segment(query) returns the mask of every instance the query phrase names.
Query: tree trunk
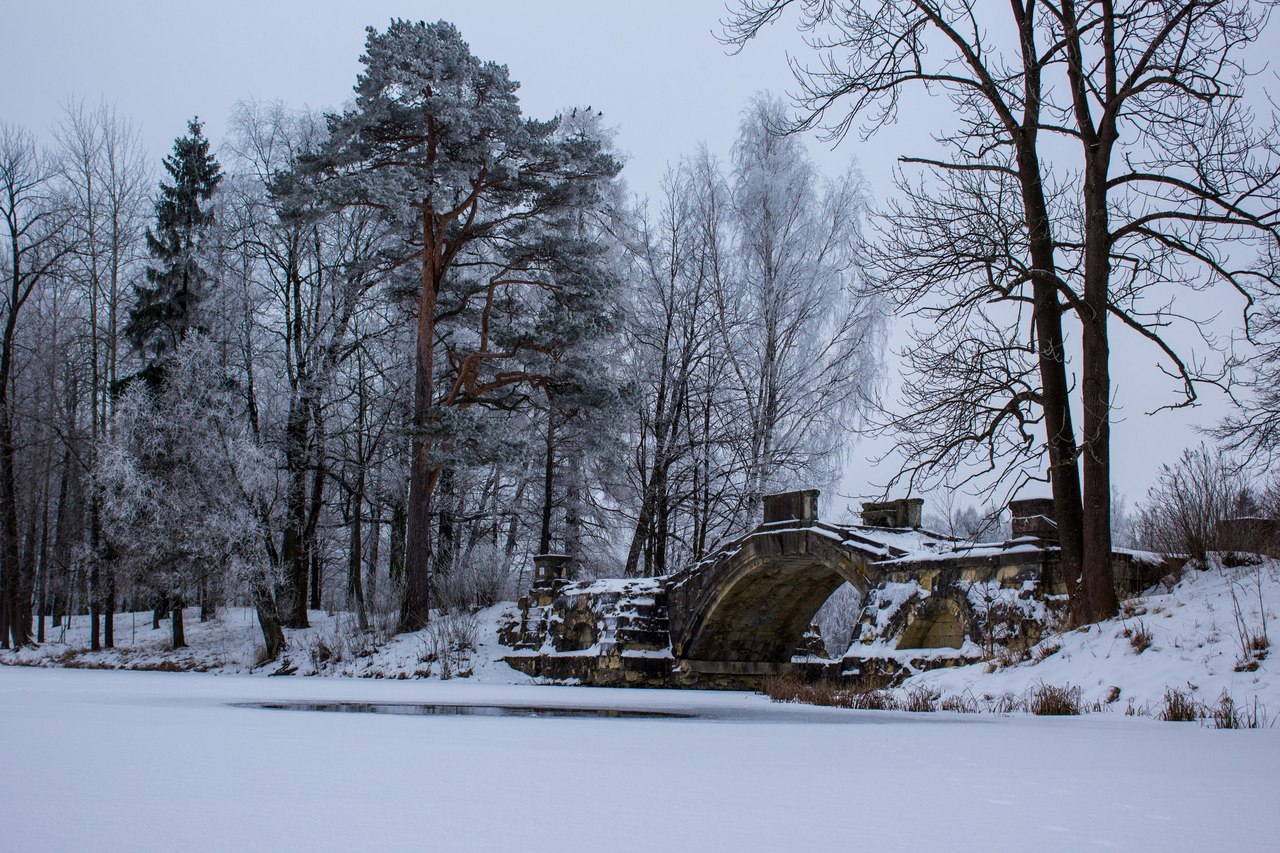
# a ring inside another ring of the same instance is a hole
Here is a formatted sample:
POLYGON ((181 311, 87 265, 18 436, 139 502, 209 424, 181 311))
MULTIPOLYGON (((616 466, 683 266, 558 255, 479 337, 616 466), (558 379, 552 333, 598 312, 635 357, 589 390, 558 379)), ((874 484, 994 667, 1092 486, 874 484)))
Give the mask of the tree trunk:
POLYGON ((98 651, 101 647, 100 635, 101 625, 100 601, 101 595, 98 560, 95 552, 91 557, 90 569, 88 582, 89 586, 88 594, 89 598, 90 630, 90 651, 98 651))
POLYGON ((200 615, 199 620, 203 623, 210 621, 216 614, 217 607, 216 596, 216 592, 211 588, 211 584, 207 575, 201 582, 200 595, 200 615))
POLYGON ((371 536, 367 550, 367 563, 366 567, 367 591, 368 597, 377 608, 378 597, 378 568, 381 533, 383 527, 382 504, 378 499, 371 503, 371 517, 370 528, 371 536))
POLYGON ((104 571, 106 576, 104 610, 104 646, 109 649, 114 648, 114 618, 117 601, 117 593, 115 573, 109 552, 104 559, 104 571))
POLYGON ((310 607, 314 610, 322 609, 323 575, 323 567, 318 548, 312 547, 310 551, 310 607))
POLYGON ((48 501, 45 501, 42 511, 42 526, 37 579, 37 603, 36 608, 37 630, 36 642, 42 644, 46 641, 45 621, 47 601, 49 561, 49 514, 48 501))
POLYGON ((256 611, 264 642, 264 662, 278 659, 286 645, 281 623, 277 602, 267 578, 259 575, 255 579, 252 589, 256 611))
POLYGON ((183 615, 183 603, 181 599, 174 599, 171 612, 172 646, 174 649, 186 647, 183 615))
POLYGON ((407 530, 407 514, 404 502, 398 499, 392 504, 392 513, 390 521, 389 556, 389 577, 393 584, 401 583, 405 574, 405 557, 407 530))
MULTIPOLYGON (((435 491, 438 497, 437 530, 432 568, 434 589, 438 598, 439 578, 448 578, 454 570, 457 556, 457 536, 456 521, 457 505, 456 482, 453 468, 441 468, 435 491)), ((451 605, 460 602, 444 602, 451 605)), ((437 601, 437 607, 442 603, 437 601)))
POLYGON ((418 630, 427 624, 430 618, 431 574, 430 532, 431 498, 440 470, 431 458, 432 446, 426 435, 432 419, 431 410, 434 404, 434 357, 436 301, 443 271, 441 253, 444 225, 429 202, 423 205, 422 283, 418 305, 410 489, 408 505, 406 556, 404 571, 404 587, 399 629, 403 632, 418 630))
POLYGON ((1062 309, 1056 280, 1045 277, 1057 270, 1054 240, 1037 145, 1041 102, 1040 60, 1033 17, 1019 16, 1021 50, 1023 55, 1025 102, 1020 126, 1010 128, 1016 146, 1017 170, 1032 268, 1043 273, 1032 278, 1033 314, 1049 465, 1049 475, 1059 540, 1061 572, 1074 606, 1077 600, 1078 580, 1083 567, 1083 524, 1080 481, 1061 320, 1062 309))
POLYGON ((306 509, 306 478, 309 466, 309 415, 312 407, 306 399, 296 397, 292 401, 286 426, 285 445, 285 464, 288 480, 286 495, 285 522, 282 534, 280 554, 285 578, 284 598, 282 610, 284 625, 295 628, 308 628, 307 598, 309 556, 306 535, 307 518, 306 509))
POLYGON ((364 471, 363 466, 357 473, 356 486, 351 498, 352 509, 350 521, 350 531, 348 562, 348 592, 356 610, 360 629, 366 632, 369 628, 362 578, 363 560, 363 526, 362 511, 364 484, 364 471))
POLYGON ((547 426, 545 434, 543 484, 539 554, 547 554, 551 552, 551 535, 554 500, 555 452, 555 409, 549 405, 547 415, 547 426))
POLYGON ((1083 479, 1083 535, 1084 554, 1078 622, 1090 623, 1111 617, 1118 609, 1112 566, 1111 522, 1109 345, 1107 332, 1110 266, 1110 237, 1107 207, 1107 173, 1105 153, 1098 153, 1087 169, 1085 180, 1085 285, 1084 304, 1080 312, 1082 325, 1083 479))
POLYGON ((327 477, 325 461, 324 430, 319 403, 313 403, 312 419, 315 426, 315 466, 312 478, 312 486, 305 533, 308 551, 310 556, 311 579, 311 608, 317 610, 322 609, 323 577, 323 562, 317 540, 320 517, 323 509, 324 484, 327 477))
POLYGON ((568 461, 569 468, 567 488, 565 500, 564 537, 564 552, 569 558, 570 571, 577 571, 582 564, 582 511, 583 477, 581 457, 575 454, 568 461))

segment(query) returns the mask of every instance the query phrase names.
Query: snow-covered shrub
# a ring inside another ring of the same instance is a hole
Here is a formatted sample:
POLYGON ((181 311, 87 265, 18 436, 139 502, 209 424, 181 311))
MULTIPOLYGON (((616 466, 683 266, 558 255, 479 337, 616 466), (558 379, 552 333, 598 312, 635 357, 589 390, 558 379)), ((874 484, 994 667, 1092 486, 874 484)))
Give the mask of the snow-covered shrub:
POLYGON ((440 677, 445 680, 455 677, 468 677, 473 673, 475 666, 474 656, 478 646, 479 628, 478 619, 474 613, 440 613, 424 628, 420 661, 438 666, 440 677))

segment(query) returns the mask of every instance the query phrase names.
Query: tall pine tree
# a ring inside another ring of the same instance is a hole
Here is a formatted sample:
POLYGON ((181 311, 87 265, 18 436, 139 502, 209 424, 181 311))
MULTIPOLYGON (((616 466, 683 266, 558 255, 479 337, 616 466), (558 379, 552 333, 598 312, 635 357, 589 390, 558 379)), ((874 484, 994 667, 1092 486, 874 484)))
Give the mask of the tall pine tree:
MULTIPOLYGON (((500 379, 491 375, 526 347, 515 341, 516 351, 500 351, 487 331, 477 329, 478 349, 463 355, 450 388, 437 388, 437 313, 439 298, 449 299, 469 266, 504 247, 524 246, 534 226, 564 211, 590 205, 622 166, 597 138, 558 135, 560 120, 538 121, 523 117, 507 67, 475 58, 457 28, 447 22, 416 23, 395 19, 383 34, 370 27, 351 109, 328 117, 330 141, 303 165, 318 174, 331 202, 374 210, 401 234, 400 262, 420 264, 405 574, 400 628, 405 631, 419 630, 428 621, 431 590, 431 498, 441 480, 451 476, 445 466, 448 438, 440 436, 445 419, 475 402, 480 395, 529 383, 523 371, 504 371, 500 379)), ((517 282, 491 281, 485 290, 504 290, 517 282)))
POLYGON ((201 205, 210 201, 222 177, 221 168, 212 154, 198 117, 189 122, 187 135, 176 139, 173 152, 162 161, 170 180, 161 182, 154 230, 147 228, 146 239, 153 262, 146 270, 146 284, 135 285, 136 302, 130 313, 125 331, 131 343, 143 360, 142 376, 151 384, 157 384, 164 365, 191 328, 198 327, 198 307, 214 279, 201 263, 200 250, 202 236, 214 220, 213 208, 201 205))

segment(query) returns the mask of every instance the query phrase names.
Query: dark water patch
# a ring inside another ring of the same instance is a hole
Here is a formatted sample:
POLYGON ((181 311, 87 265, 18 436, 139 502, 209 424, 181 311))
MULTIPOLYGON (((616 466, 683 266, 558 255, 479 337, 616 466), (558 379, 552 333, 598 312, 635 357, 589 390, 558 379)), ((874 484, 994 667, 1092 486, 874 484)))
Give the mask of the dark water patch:
POLYGON ((232 703, 236 707, 276 710, 432 716, 552 717, 647 718, 694 718, 693 714, 660 711, 561 707, 416 703, 336 701, 325 702, 283 701, 279 702, 254 702, 232 703))

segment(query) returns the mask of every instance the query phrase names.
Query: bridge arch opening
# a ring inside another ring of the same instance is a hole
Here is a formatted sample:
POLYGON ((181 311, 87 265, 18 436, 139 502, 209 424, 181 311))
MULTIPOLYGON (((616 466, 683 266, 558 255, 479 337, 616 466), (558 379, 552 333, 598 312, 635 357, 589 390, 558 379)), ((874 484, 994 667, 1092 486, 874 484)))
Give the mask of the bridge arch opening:
POLYGON ((819 610, 840 588, 851 584, 857 596, 865 595, 869 584, 865 571, 870 557, 813 528, 783 528, 759 531, 731 547, 715 564, 690 575, 686 586, 675 592, 672 604, 674 649, 678 657, 692 661, 783 664, 790 663, 819 610))
POLYGON ((822 604, 812 620, 822 638, 827 658, 840 659, 847 653, 857 633, 864 597, 853 584, 846 581, 822 604))

